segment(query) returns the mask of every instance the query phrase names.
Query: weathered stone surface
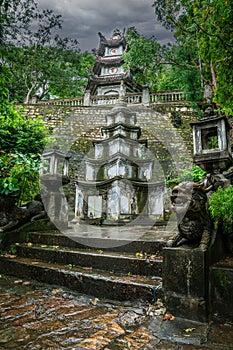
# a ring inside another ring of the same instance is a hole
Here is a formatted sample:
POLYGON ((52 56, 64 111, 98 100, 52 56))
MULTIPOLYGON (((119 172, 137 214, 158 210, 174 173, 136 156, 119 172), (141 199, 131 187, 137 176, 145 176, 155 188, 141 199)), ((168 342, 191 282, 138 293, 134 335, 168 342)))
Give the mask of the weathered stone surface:
POLYGON ((75 349, 79 350, 90 349, 96 350, 127 349, 135 350, 139 349, 150 350, 158 349, 163 350, 229 350, 233 348, 232 341, 233 327, 229 324, 212 324, 193 322, 175 317, 174 321, 162 321, 162 316, 148 316, 148 305, 142 304, 135 305, 116 303, 109 301, 107 303, 95 298, 85 296, 59 288, 33 282, 26 286, 25 281, 0 275, 0 350, 16 349, 38 350, 53 349, 75 349), (11 312, 11 319, 1 315, 7 311, 11 312), (29 307, 34 308, 34 311, 24 312, 29 307))
POLYGON ((210 272, 210 281, 211 309, 211 313, 215 315, 216 319, 217 319, 223 322, 223 320, 226 321, 233 322, 233 300, 232 296, 233 284, 233 257, 229 257, 211 267, 210 272))
POLYGON ((208 283, 208 279, 206 273, 207 269, 206 260, 206 251, 196 249, 180 248, 164 248, 163 263, 163 270, 164 292, 166 304, 169 311, 179 317, 190 318, 188 319, 199 321, 206 321, 207 317, 208 295, 208 291, 207 287, 208 283))
POLYGON ((165 289, 182 295, 186 295, 192 297, 196 297, 200 298, 205 296, 206 292, 206 285, 207 283, 205 270, 206 262, 206 252, 198 249, 192 250, 194 249, 185 248, 179 247, 181 248, 164 248, 163 254, 164 274, 163 273, 164 281, 164 287, 165 289))

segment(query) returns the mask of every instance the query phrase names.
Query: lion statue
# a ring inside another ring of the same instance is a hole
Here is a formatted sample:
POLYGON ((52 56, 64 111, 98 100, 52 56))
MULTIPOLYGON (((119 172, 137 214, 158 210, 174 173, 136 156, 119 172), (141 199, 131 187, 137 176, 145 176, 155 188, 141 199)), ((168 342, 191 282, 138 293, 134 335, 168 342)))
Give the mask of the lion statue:
POLYGON ((204 189, 203 184, 191 182, 182 182, 173 188, 171 196, 172 208, 176 214, 178 227, 178 234, 177 234, 167 242, 167 245, 171 247, 177 246, 183 239, 187 243, 197 243, 200 249, 207 250, 210 241, 211 231, 211 222, 207 207, 207 197, 205 187, 204 189))

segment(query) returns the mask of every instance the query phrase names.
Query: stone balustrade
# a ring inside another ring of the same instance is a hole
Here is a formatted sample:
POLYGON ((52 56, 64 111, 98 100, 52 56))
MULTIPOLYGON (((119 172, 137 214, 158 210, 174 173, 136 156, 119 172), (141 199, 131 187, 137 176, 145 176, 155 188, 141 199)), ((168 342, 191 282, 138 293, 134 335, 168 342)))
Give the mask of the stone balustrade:
POLYGON ((172 101, 170 102, 179 101, 185 101, 189 100, 189 93, 184 91, 176 90, 172 90, 174 91, 161 91, 153 93, 150 93, 150 103, 167 102, 172 101))
POLYGON ((142 103, 142 94, 138 94, 128 93, 130 94, 126 94, 126 102, 129 104, 133 104, 142 103))
POLYGON ((101 96, 95 95, 97 96, 91 96, 90 100, 91 105, 99 105, 116 104, 119 100, 119 99, 118 95, 107 95, 101 96))
POLYGON ((38 104, 50 105, 67 106, 82 106, 84 105, 84 101, 83 97, 79 97, 81 98, 75 98, 57 99, 45 100, 37 101, 38 104))
MULTIPOLYGON (((143 98, 143 93, 129 93, 125 94, 125 99, 128 104, 151 104, 171 102, 185 101, 189 101, 189 93, 184 91, 176 90, 170 91, 163 91, 148 93, 148 101, 145 101, 145 98, 143 98)), ((119 95, 109 95, 99 96, 89 96, 88 98, 84 97, 75 98, 57 99, 45 100, 34 102, 35 103, 46 105, 74 106, 87 106, 106 105, 110 105, 118 103, 119 99, 119 95)))

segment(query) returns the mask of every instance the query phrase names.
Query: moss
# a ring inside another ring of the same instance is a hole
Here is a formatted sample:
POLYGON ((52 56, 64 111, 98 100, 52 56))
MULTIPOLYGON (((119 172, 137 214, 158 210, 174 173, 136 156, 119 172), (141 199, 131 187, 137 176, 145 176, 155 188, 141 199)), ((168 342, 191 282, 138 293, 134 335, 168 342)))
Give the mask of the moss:
POLYGON ((223 294, 227 289, 230 283, 227 278, 227 277, 224 273, 224 272, 219 269, 213 272, 213 277, 214 283, 223 294))

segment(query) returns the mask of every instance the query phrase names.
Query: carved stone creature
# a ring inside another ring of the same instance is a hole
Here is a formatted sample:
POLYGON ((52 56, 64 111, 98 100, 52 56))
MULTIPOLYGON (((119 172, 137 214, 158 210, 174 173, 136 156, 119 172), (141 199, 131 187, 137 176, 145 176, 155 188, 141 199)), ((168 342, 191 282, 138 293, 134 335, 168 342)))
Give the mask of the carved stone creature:
POLYGON ((40 199, 36 198, 25 205, 25 207, 17 207, 14 202, 14 200, 11 201, 8 197, 2 197, 0 200, 0 232, 10 231, 18 227, 27 222, 36 220, 42 218, 46 217, 46 213, 44 209, 43 204, 40 199))
POLYGON ((201 184, 190 182, 182 182, 173 188, 171 196, 172 207, 177 217, 178 229, 178 233, 170 240, 167 243, 168 246, 177 246, 180 241, 184 239, 189 243, 198 243, 200 249, 207 249, 210 240, 211 230, 211 223, 209 215, 207 208, 207 197, 206 192, 201 184))

